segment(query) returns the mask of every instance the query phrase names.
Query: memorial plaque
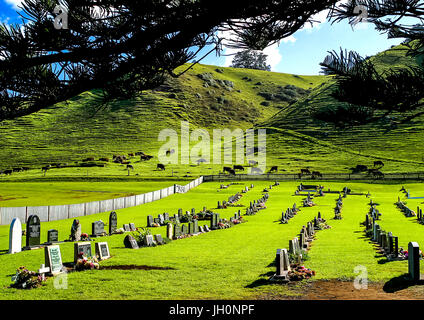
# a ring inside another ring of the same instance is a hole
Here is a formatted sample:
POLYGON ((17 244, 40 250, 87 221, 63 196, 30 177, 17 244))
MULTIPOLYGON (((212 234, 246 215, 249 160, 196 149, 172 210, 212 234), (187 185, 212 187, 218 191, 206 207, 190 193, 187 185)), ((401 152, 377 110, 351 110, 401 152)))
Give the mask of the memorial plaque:
POLYGON ((40 220, 38 216, 36 215, 32 215, 28 218, 26 228, 26 246, 28 247, 40 245, 40 220))
POLYGON ((45 266, 50 268, 50 272, 53 276, 54 275, 61 273, 63 267, 60 249, 59 245, 52 245, 54 246, 49 246, 45 247, 45 266))
POLYGON ((100 236, 104 234, 105 233, 104 226, 104 222, 100 221, 96 221, 92 223, 92 235, 95 236, 100 236))
POLYGON ((58 240, 58 230, 52 229, 50 230, 48 230, 47 241, 49 243, 57 242, 58 240))
POLYGON ((74 243, 74 262, 76 262, 78 258, 78 256, 82 253, 83 256, 86 257, 92 257, 91 242, 77 242, 79 243, 74 243))
POLYGON ((117 216, 116 212, 112 211, 110 214, 109 219, 109 234, 114 234, 116 232, 117 228, 117 216))
POLYGON ((95 249, 96 255, 100 260, 104 260, 110 258, 110 254, 108 244, 107 242, 99 242, 95 243, 95 249))

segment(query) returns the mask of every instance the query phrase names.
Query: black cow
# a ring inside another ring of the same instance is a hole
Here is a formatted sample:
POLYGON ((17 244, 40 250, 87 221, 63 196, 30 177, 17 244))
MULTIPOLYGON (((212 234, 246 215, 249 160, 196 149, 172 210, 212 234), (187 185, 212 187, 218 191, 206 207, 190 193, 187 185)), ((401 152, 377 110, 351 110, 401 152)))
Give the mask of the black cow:
POLYGON ((165 165, 159 163, 158 165, 157 163, 157 170, 161 170, 164 171, 165 169, 165 165))
POLYGON ((278 172, 278 166, 275 166, 271 167, 271 168, 269 172, 270 173, 274 172, 278 172))
POLYGON ((380 168, 384 166, 384 163, 381 161, 374 161, 374 167, 380 167, 380 168))
POLYGON ((322 174, 321 173, 317 171, 313 171, 312 174, 313 177, 318 177, 322 178, 322 174))
POLYGON ((234 165, 233 168, 235 170, 240 170, 244 171, 245 169, 243 166, 239 165, 234 165))
POLYGON ((310 170, 308 169, 301 169, 301 174, 307 174, 307 175, 311 174, 310 170))
POLYGON ((13 170, 11 169, 7 169, 9 170, 4 170, 4 174, 7 175, 12 175, 13 170))
POLYGON ((127 164, 126 168, 129 169, 135 170, 134 169, 134 167, 132 165, 128 164, 127 164))
POLYGON ((230 167, 223 167, 223 172, 226 173, 224 172, 229 172, 230 174, 231 171, 235 171, 230 167))

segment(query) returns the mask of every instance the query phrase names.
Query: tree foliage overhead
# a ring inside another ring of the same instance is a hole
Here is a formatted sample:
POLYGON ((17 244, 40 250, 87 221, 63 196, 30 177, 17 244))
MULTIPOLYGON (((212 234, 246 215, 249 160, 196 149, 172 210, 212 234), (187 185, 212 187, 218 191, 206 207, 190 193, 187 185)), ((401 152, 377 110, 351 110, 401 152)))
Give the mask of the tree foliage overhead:
POLYGON ((261 70, 270 71, 272 66, 267 65, 267 55, 261 52, 249 50, 242 50, 244 51, 237 52, 234 56, 231 67, 238 68, 244 68, 261 70))
MULTIPOLYGON (((355 52, 349 52, 341 50, 340 54, 332 51, 321 64, 324 74, 332 74, 336 76, 337 88, 332 95, 340 101, 352 104, 352 110, 356 110, 358 106, 365 107, 370 114, 380 110, 379 116, 362 117, 362 123, 373 122, 394 112, 409 113, 402 121, 408 121, 424 113, 422 109, 424 105, 424 66, 410 67, 412 66, 394 67, 385 71, 379 71, 371 59, 365 59, 355 52)), ((406 38, 407 55, 411 56, 424 55, 424 2, 416 0, 366 0, 354 1, 350 0, 334 8, 330 14, 334 22, 346 19, 352 24, 358 23, 358 6, 365 11, 368 22, 374 23, 378 31, 386 33, 389 38, 406 38)))
POLYGON ((227 45, 234 48, 260 50, 291 35, 306 23, 311 22, 311 16, 333 6, 338 0, 233 0, 230 5, 228 1, 216 0, 59 0, 63 11, 57 11, 58 2, 51 0, 23 0, 22 25, 0 25, 0 119, 34 111, 53 103, 63 101, 84 91, 96 88, 104 91, 104 102, 114 99, 135 97, 141 90, 153 88, 159 85, 167 74, 177 77, 174 73, 175 68, 189 62, 201 60, 200 52, 205 48, 213 47, 209 52, 220 52, 222 44, 221 33, 230 32, 235 35, 227 45), (56 29, 58 13, 67 12, 67 28, 56 29))

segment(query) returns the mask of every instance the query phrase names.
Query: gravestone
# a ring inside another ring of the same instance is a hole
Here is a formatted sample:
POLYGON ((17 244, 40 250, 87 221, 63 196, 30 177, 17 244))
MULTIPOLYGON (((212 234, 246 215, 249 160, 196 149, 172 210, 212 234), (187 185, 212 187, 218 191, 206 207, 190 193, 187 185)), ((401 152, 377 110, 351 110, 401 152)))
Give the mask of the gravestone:
POLYGON ((156 234, 155 236, 155 240, 157 244, 162 245, 164 244, 163 238, 162 238, 161 234, 156 234))
POLYGON ((138 243, 137 242, 133 236, 129 235, 127 235, 124 239, 124 244, 126 248, 137 249, 139 249, 138 243))
POLYGON ((175 224, 174 227, 174 239, 178 239, 181 235, 181 226, 179 224, 175 224))
POLYGON ((50 268, 50 272, 53 276, 62 272, 63 267, 60 248, 59 245, 52 245, 44 248, 45 254, 45 266, 49 268, 50 268))
POLYGON ((136 227, 134 223, 130 223, 129 225, 130 231, 136 231, 136 227))
POLYGON ((191 215, 195 215, 195 208, 192 208, 191 211, 191 215))
POLYGON ((161 225, 163 225, 165 220, 163 215, 161 214, 158 215, 159 223, 161 225))
POLYGON ((189 222, 188 226, 189 234, 193 234, 195 233, 194 230, 194 222, 189 222))
POLYGON ((147 227, 152 227, 154 222, 153 217, 154 216, 148 215, 147 218, 147 227))
POLYGON ((88 257, 92 257, 91 242, 76 242, 78 243, 74 243, 74 262, 76 262, 78 258, 78 256, 82 253, 83 256, 88 257))
POLYGON ((173 224, 172 223, 168 223, 167 226, 167 239, 168 237, 171 241, 173 238, 174 232, 173 228, 173 224))
POLYGON ((276 259, 277 265, 277 273, 276 271, 277 276, 282 276, 286 273, 291 270, 289 261, 287 249, 277 249, 276 259))
POLYGON ((417 282, 420 280, 420 271, 419 250, 419 246, 417 242, 409 242, 408 247, 408 267, 409 275, 412 281, 417 282))
POLYGON ((29 247, 36 246, 40 245, 40 220, 38 216, 36 215, 30 215, 27 221, 26 230, 26 247, 29 247))
POLYGON ((183 213, 183 212, 182 208, 179 208, 178 210, 178 214, 180 217, 183 213))
POLYGON ((195 219, 191 222, 193 222, 193 233, 196 234, 198 233, 198 221, 199 220, 195 219))
POLYGON ((110 257, 110 253, 109 249, 108 244, 107 242, 96 242, 95 244, 95 248, 96 256, 97 256, 99 260, 103 260, 111 258, 110 257))
POLYGON ((181 234, 183 235, 187 235, 188 233, 188 226, 184 224, 183 226, 182 224, 181 230, 181 234))
POLYGON ((163 214, 164 218, 165 221, 169 221, 170 220, 169 213, 165 213, 163 214))
POLYGON ((160 226, 160 219, 158 218, 154 218, 154 222, 155 224, 159 224, 160 226))
POLYGON ((205 232, 210 232, 209 226, 205 225, 204 224, 204 228, 205 232))
POLYGON ((144 241, 146 246, 153 246, 154 244, 154 242, 153 235, 146 235, 144 241))
POLYGON ((110 214, 109 219, 109 234, 114 234, 116 232, 117 228, 117 216, 116 212, 112 211, 110 214))
POLYGON ((79 221, 80 220, 75 219, 71 227, 71 240, 74 241, 79 241, 81 240, 81 236, 82 232, 81 229, 81 225, 79 221))
POLYGON ((123 228, 125 232, 130 232, 130 229, 129 224, 125 224, 124 223, 123 228))
POLYGON ((200 233, 204 233, 205 232, 203 227, 201 226, 199 226, 199 231, 200 233))
POLYGON ((49 229, 51 230, 48 230, 47 238, 47 242, 49 243, 58 242, 58 230, 53 229, 49 229))
POLYGON ((14 218, 11 223, 10 227, 9 236, 9 254, 13 254, 16 253, 21 252, 22 248, 22 226, 19 218, 14 218))
POLYGON ((104 226, 104 222, 102 221, 96 221, 92 223, 92 236, 94 236, 94 237, 103 235, 105 233, 104 226))

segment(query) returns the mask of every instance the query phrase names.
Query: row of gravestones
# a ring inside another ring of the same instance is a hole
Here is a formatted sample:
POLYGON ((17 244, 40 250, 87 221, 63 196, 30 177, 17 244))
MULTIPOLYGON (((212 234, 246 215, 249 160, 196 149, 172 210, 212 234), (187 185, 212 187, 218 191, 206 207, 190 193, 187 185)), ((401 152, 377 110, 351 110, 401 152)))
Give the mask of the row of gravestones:
POLYGON ((190 213, 188 210, 184 216, 181 208, 178 209, 178 213, 171 217, 169 213, 159 214, 157 218, 153 218, 152 214, 147 216, 147 227, 163 226, 168 224, 170 222, 179 224, 181 222, 189 222, 194 219, 201 220, 209 219, 212 214, 211 212, 207 212, 206 207, 203 207, 203 211, 196 213, 195 208, 192 208, 190 213))
MULTIPOLYGON (((26 222, 26 245, 23 249, 28 249, 60 242, 58 230, 52 229, 47 231, 47 242, 42 245, 40 240, 41 236, 41 221, 37 215, 30 215, 26 222)), ((9 253, 19 253, 22 249, 22 225, 19 218, 14 218, 11 223, 9 234, 9 253)), ((74 220, 71 229, 71 234, 70 239, 73 241, 81 241, 81 225, 78 220, 74 220)), ((92 223, 92 236, 100 236, 105 235, 104 224, 102 221, 96 221, 92 223)), ((111 212, 109 219, 109 234, 114 234, 117 229, 117 216, 116 212, 111 212)), ((130 224, 130 229, 126 231, 135 231, 135 227, 134 224, 130 224)), ((125 230, 126 225, 124 225, 125 230)))
MULTIPOLYGON (((64 267, 61 254, 60 247, 59 245, 49 245, 44 248, 45 257, 44 264, 41 264, 38 274, 45 280, 46 273, 48 275, 56 276, 64 271, 64 267)), ((81 254, 86 257, 92 257, 91 242, 79 242, 74 244, 74 265, 81 254)), ((109 259, 111 256, 107 242, 96 242, 95 245, 95 250, 97 258, 101 260, 109 259)))
MULTIPOLYGON (((406 217, 411 217, 416 216, 416 213, 405 205, 402 201, 401 202, 399 196, 397 201, 396 206, 403 212, 406 217)), ((419 206, 417 212, 419 212, 419 206)))
POLYGON ((269 198, 269 194, 267 193, 265 193, 261 198, 250 203, 249 207, 246 208, 246 215, 254 215, 260 210, 265 209, 265 204, 269 198))
POLYGON ((371 198, 369 204, 370 208, 368 214, 370 219, 371 221, 371 219, 375 221, 380 220, 380 218, 382 215, 378 209, 377 210, 378 203, 374 203, 372 199, 371 198))
MULTIPOLYGON (((341 212, 343 205, 343 199, 341 195, 339 193, 339 197, 336 201, 336 205, 334 209, 335 216, 334 217, 335 220, 341 220, 342 218, 341 212)), ((347 193, 344 193, 344 197, 345 197, 347 193)))
POLYGON ((418 223, 423 224, 424 224, 424 217, 422 211, 422 210, 418 205, 417 208, 417 219, 418 223))
POLYGON ((295 216, 300 210, 300 209, 296 207, 296 203, 295 202, 292 208, 288 208, 285 212, 283 210, 282 215, 281 220, 280 220, 282 224, 287 224, 289 220, 295 216))
POLYGON ((274 181, 276 182, 272 185, 268 185, 270 186, 268 188, 264 188, 263 191, 264 192, 269 192, 269 190, 271 190, 274 186, 278 186, 281 184, 277 181, 274 181))
POLYGON ((290 280, 288 274, 291 270, 290 263, 289 254, 291 254, 295 260, 296 263, 301 263, 303 254, 308 250, 310 242, 314 240, 315 230, 319 230, 318 225, 320 223, 325 222, 319 212, 318 217, 319 218, 315 217, 313 221, 308 222, 306 226, 303 226, 298 237, 296 237, 289 241, 289 250, 285 249, 277 249, 276 258, 276 272, 270 280, 272 281, 287 282, 290 280))
POLYGON ((313 202, 313 198, 310 193, 309 191, 307 195, 307 196, 303 201, 302 203, 303 207, 310 207, 315 206, 315 203, 313 202))
MULTIPOLYGON (((391 260, 395 260, 398 258, 405 258, 400 256, 401 252, 399 250, 398 237, 393 236, 391 232, 387 232, 383 231, 379 225, 374 222, 371 229, 366 231, 370 231, 371 240, 377 243, 381 247, 381 252, 385 254, 387 258, 391 260)), ((408 262, 408 273, 410 278, 413 282, 417 282, 421 280, 420 271, 420 253, 419 244, 416 242, 408 242, 408 257, 407 255, 408 262)))

